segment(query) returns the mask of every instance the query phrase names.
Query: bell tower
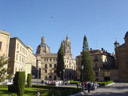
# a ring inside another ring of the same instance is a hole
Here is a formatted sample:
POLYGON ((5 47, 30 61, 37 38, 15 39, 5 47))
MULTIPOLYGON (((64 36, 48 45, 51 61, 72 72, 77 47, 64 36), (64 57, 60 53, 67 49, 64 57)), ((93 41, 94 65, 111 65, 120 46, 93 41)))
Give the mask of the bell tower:
POLYGON ((63 41, 64 49, 65 56, 72 57, 71 48, 71 44, 68 36, 66 36, 66 40, 63 41))

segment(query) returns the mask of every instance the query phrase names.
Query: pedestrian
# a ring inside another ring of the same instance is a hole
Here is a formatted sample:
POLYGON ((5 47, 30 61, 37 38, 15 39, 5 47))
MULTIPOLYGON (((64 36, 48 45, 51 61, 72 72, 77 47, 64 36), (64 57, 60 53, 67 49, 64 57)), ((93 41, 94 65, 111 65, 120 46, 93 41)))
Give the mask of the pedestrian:
POLYGON ((79 85, 77 82, 77 89, 79 85))
POLYGON ((90 89, 91 85, 89 81, 88 86, 88 93, 90 93, 90 89))
POLYGON ((36 96, 40 96, 40 92, 37 92, 36 96))

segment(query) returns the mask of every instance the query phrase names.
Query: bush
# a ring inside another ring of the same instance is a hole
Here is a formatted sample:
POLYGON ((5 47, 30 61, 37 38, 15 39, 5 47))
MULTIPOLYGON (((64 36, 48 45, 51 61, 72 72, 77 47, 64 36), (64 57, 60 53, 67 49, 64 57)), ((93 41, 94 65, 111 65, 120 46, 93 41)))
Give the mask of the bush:
POLYGON ((0 85, 0 88, 8 88, 8 85, 0 85))
POLYGON ((80 83, 80 81, 76 81, 70 80, 70 84, 76 84, 80 83))
POLYGON ((14 82, 13 85, 9 85, 8 87, 8 91, 11 92, 16 92, 18 96, 23 96, 24 92, 25 80, 25 72, 16 72, 13 82, 14 82))
POLYGON ((32 75, 30 74, 28 74, 27 79, 27 87, 31 87, 31 81, 32 75))
POLYGON ((81 89, 78 89, 74 88, 70 89, 66 88, 68 89, 59 90, 55 90, 49 91, 48 96, 66 96, 77 93, 81 91, 81 89))
POLYGON ((34 85, 31 87, 38 88, 49 89, 48 94, 47 96, 66 96, 80 92, 82 90, 80 88, 76 88, 62 87, 51 86, 41 85, 34 85))
POLYGON ((17 72, 18 76, 17 77, 18 80, 17 81, 18 85, 17 86, 18 90, 17 88, 17 95, 19 96, 23 96, 24 92, 25 80, 25 72, 17 72))
POLYGON ((99 86, 104 86, 108 84, 113 83, 113 81, 107 81, 105 82, 98 82, 99 86))
POLYGON ((17 89, 15 85, 8 85, 8 92, 15 92, 16 94, 17 90, 17 89))

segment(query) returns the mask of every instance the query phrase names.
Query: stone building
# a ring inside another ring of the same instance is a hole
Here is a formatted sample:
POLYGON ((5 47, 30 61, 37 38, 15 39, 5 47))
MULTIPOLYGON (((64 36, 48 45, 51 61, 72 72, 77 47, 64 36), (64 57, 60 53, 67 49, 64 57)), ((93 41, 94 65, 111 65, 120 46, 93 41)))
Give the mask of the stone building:
POLYGON ((13 75, 18 71, 25 71, 26 75, 27 78, 27 74, 30 74, 32 69, 32 66, 36 66, 36 57, 34 56, 32 48, 28 45, 26 46, 19 38, 15 37, 10 39, 9 55, 10 58, 8 67, 12 69, 11 70, 10 74, 14 74, 13 75))
POLYGON ((64 47, 64 59, 65 69, 64 78, 67 80, 75 80, 76 78, 76 62, 75 58, 72 58, 71 45, 70 41, 68 36, 66 36, 66 40, 65 40, 62 42, 64 47))
POLYGON ((46 44, 45 39, 45 37, 42 37, 41 39, 41 43, 37 48, 36 54, 37 58, 37 60, 41 62, 41 63, 40 65, 39 62, 37 66, 39 70, 38 69, 39 73, 39 78, 41 78, 41 80, 56 80, 57 78, 56 71, 55 73, 57 62, 57 54, 55 53, 50 53, 50 47, 46 44))
MULTIPOLYGON (((50 51, 50 47, 45 43, 45 39, 43 36, 41 39, 41 43, 37 48, 36 54, 38 61, 41 61, 41 65, 38 65, 39 69, 39 78, 41 74, 41 80, 55 80, 60 79, 57 76, 56 72, 57 60, 57 53, 51 53, 50 51)), ((67 79, 74 79, 74 77, 76 73, 76 64, 75 59, 72 58, 71 49, 71 45, 69 40, 67 36, 67 38, 64 42, 63 40, 64 49, 65 57, 64 55, 65 71, 64 78, 67 79)))
POLYGON ((124 81, 124 82, 128 81, 128 69, 127 71, 128 65, 128 33, 127 31, 124 38, 125 42, 121 45, 119 45, 119 43, 117 41, 114 43, 115 47, 116 61, 117 67, 118 65, 119 77, 119 81, 124 81))
POLYGON ((3 56, 8 57, 9 48, 10 38, 10 33, 0 30, 0 56, 3 56))
MULTIPOLYGON (((92 59, 93 63, 93 67, 95 74, 96 80, 102 80, 100 81, 107 80, 112 80, 117 81, 118 79, 118 72, 117 68, 115 64, 115 57, 111 54, 105 51, 103 50, 105 49, 100 50, 96 49, 97 50, 90 50, 90 52, 92 59)), ((78 79, 80 79, 81 71, 81 66, 82 52, 81 55, 80 55, 76 57, 77 71, 78 79)))
MULTIPOLYGON (((10 33, 0 30, 0 57, 3 56, 4 56, 4 58, 8 60, 9 59, 8 55, 9 49, 10 37, 10 33)), ((8 64, 7 64, 2 67, 6 69, 8 68, 8 64)))

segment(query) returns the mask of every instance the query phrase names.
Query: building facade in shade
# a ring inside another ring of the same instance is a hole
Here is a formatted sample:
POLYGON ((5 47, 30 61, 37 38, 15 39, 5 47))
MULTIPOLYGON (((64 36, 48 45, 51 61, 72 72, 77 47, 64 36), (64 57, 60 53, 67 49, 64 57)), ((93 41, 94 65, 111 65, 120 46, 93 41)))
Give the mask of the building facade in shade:
MULTIPOLYGON (((118 81, 118 72, 117 67, 115 63, 115 59, 114 55, 109 53, 105 51, 103 50, 105 49, 100 50, 96 49, 97 50, 90 50, 90 52, 92 59, 93 63, 93 67, 95 74, 96 81, 97 80, 102 80, 100 81, 105 80, 111 80, 118 81)), ((77 71, 77 75, 78 77, 76 78, 80 79, 81 71, 81 66, 82 52, 81 55, 80 55, 76 57, 77 71)))
POLYGON ((8 67, 12 69, 11 70, 10 74, 14 74, 13 75, 18 71, 25 71, 26 75, 27 78, 27 74, 31 74, 32 66, 36 66, 36 57, 34 56, 32 48, 31 49, 30 45, 28 45, 26 46, 19 38, 15 37, 10 39, 9 55, 10 58, 8 67))
MULTIPOLYGON (((50 47, 46 44, 45 39, 43 36, 41 39, 41 43, 37 48, 36 54, 38 61, 41 61, 41 65, 37 65, 39 66, 39 78, 41 75, 41 80, 55 80, 60 79, 57 76, 56 72, 57 60, 57 53, 51 53, 50 51, 50 47)), ((67 79, 71 79, 71 78, 73 79, 76 73, 75 71, 76 69, 76 64, 75 59, 72 59, 71 50, 71 45, 69 40, 67 36, 67 38, 64 42, 63 40, 64 49, 65 57, 64 55, 65 71, 64 78, 67 79)))
POLYGON ((122 81, 127 82, 128 80, 128 69, 127 71, 128 67, 128 32, 126 32, 124 39, 125 40, 124 44, 120 45, 119 44, 117 41, 114 43, 115 47, 116 61, 117 67, 118 65, 119 77, 119 81, 122 81))

